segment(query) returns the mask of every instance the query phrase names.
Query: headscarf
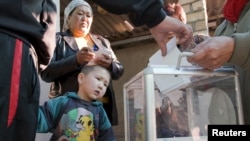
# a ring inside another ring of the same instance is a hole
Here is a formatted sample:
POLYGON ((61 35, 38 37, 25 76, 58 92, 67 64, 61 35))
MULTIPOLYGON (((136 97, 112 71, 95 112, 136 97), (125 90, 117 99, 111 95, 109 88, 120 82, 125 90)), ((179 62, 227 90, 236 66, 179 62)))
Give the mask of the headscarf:
POLYGON ((69 14, 71 14, 72 11, 77 7, 81 5, 83 5, 89 7, 91 10, 92 12, 92 7, 87 2, 83 0, 72 0, 67 6, 64 11, 64 18, 63 31, 67 30, 68 28, 69 30, 69 26, 67 22, 67 21, 69 14))
POLYGON ((239 17, 241 13, 241 12, 245 6, 246 4, 249 0, 227 0, 227 1, 224 7, 223 12, 225 19, 226 19, 234 23, 236 23, 237 22, 239 17))

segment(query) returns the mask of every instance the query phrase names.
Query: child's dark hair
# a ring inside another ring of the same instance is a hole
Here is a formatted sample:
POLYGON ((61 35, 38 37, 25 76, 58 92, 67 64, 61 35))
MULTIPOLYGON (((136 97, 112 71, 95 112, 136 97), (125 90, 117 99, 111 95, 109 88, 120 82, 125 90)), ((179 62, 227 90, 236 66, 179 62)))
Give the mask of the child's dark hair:
POLYGON ((108 75, 111 75, 110 71, 104 67, 103 67, 99 65, 85 65, 83 68, 82 66, 81 73, 87 74, 94 70, 95 69, 99 69, 97 68, 101 69, 99 68, 104 69, 110 74, 108 75))

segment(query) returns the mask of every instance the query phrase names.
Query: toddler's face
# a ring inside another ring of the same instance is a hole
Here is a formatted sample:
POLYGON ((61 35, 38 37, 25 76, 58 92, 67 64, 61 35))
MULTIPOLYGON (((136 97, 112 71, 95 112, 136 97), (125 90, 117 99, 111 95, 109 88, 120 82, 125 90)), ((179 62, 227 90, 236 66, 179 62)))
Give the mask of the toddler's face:
POLYGON ((86 75, 82 73, 78 77, 79 85, 80 83, 79 88, 78 95, 82 98, 87 101, 92 101, 100 98, 104 95, 109 84, 110 76, 110 75, 107 70, 103 69, 94 69, 93 71, 86 75))

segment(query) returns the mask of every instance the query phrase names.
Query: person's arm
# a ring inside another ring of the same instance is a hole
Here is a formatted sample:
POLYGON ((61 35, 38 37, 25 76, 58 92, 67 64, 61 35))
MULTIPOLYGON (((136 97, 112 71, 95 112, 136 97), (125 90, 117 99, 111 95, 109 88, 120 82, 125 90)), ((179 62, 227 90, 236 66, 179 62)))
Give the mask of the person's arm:
POLYGON ((243 69, 247 69, 250 70, 250 57, 249 53, 250 47, 250 31, 243 33, 235 33, 231 36, 234 38, 234 50, 232 55, 229 61, 227 62, 234 64, 235 64, 243 68, 243 69))
POLYGON ((63 109, 64 109, 67 101, 67 98, 63 96, 59 97, 58 97, 45 102, 43 105, 39 106, 38 116, 37 131, 39 133, 46 133, 52 131, 57 125, 61 117, 63 109))
POLYGON ((117 80, 122 76, 124 72, 124 68, 122 64, 117 60, 113 60, 110 67, 112 80, 117 80))
POLYGON ((129 14, 129 17, 132 23, 137 26, 140 26, 145 24, 150 28, 158 24, 165 18, 166 14, 163 10, 163 3, 159 0, 92 0, 95 2, 103 8, 108 11, 115 14, 129 14))
POLYGON ((51 109, 52 108, 46 101, 43 106, 39 106, 38 117, 37 131, 35 132, 40 133, 45 133, 49 132, 52 128, 53 126, 51 122, 49 121, 53 121, 51 119, 52 116, 48 114, 51 114, 51 112, 52 114, 51 109))
POLYGON ((165 56, 167 52, 166 47, 166 43, 165 38, 168 36, 169 32, 174 32, 180 38, 179 42, 181 46, 187 47, 190 43, 192 39, 192 30, 191 26, 189 26, 173 18, 166 16, 166 14, 164 10, 163 9, 163 4, 161 0, 106 0, 92 0, 95 2, 103 8, 108 11, 115 14, 129 14, 130 21, 136 26, 147 25, 150 29, 150 31, 161 49, 162 55, 165 56))
POLYGON ((80 71, 80 67, 76 62, 76 54, 74 55, 72 55, 59 60, 54 60, 55 55, 54 57, 53 55, 53 60, 52 58, 51 62, 45 70, 41 71, 40 75, 43 81, 44 80, 46 82, 51 82, 55 80, 63 77, 63 76, 68 74, 79 69, 80 71))
POLYGON ((169 37, 170 33, 173 33, 173 31, 179 40, 178 41, 179 45, 183 48, 188 48, 190 45, 192 41, 193 37, 192 27, 188 25, 184 24, 180 21, 174 18, 167 16, 166 16, 164 20, 159 24, 152 28, 150 28, 150 31, 152 35, 156 41, 160 48, 163 56, 165 56, 167 53, 166 42, 166 38, 169 37))
POLYGON ((99 130, 98 140, 103 141, 115 141, 114 134, 111 124, 105 111, 103 107, 101 106, 99 107, 100 111, 99 122, 99 127, 98 132, 99 130))
POLYGON ((250 32, 246 32, 244 33, 235 33, 231 36, 233 37, 220 36, 216 37, 212 37, 199 44, 191 51, 195 53, 192 57, 187 58, 190 62, 211 70, 218 68, 226 64, 226 63, 230 63, 241 67, 244 69, 250 69, 250 65, 249 64, 250 60, 249 51, 250 36, 250 32))
POLYGON ((51 82, 64 76, 78 69, 80 70, 80 66, 77 63, 77 56, 76 58, 77 53, 76 53, 73 55, 69 56, 65 56, 64 52, 67 52, 67 49, 65 41, 62 39, 63 37, 59 35, 57 35, 56 44, 56 49, 55 49, 53 57, 50 63, 47 68, 39 73, 41 74, 41 78, 46 82, 51 82))
MULTIPOLYGON (((196 64, 202 67, 207 68, 211 70, 218 68, 226 64, 227 63, 233 64, 239 66, 244 69, 250 69, 250 57, 249 53, 250 35, 250 31, 246 27, 242 27, 242 31, 244 30, 248 30, 247 32, 239 33, 234 33, 230 36, 222 36, 212 37, 199 44, 193 49, 192 48, 192 52, 194 52, 194 56, 188 57, 188 61, 191 63, 196 64)), ((221 30, 224 29, 223 27, 221 30)))
POLYGON ((187 58, 190 63, 198 65, 204 68, 207 68, 211 70, 215 69, 220 67, 229 60, 233 52, 234 48, 234 39, 230 37, 222 36, 218 37, 212 37, 204 41, 199 44, 193 49, 191 51, 195 54, 187 58))

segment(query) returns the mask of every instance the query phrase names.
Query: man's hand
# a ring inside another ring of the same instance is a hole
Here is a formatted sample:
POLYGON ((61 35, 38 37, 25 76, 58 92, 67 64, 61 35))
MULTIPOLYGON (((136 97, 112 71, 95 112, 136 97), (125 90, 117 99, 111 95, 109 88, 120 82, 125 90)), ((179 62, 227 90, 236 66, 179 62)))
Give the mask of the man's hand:
POLYGON ((188 25, 183 23, 180 21, 174 18, 170 17, 167 16, 161 23, 152 28, 150 28, 150 31, 152 35, 156 41, 160 48, 162 53, 162 56, 164 56, 167 54, 166 43, 166 39, 173 31, 177 37, 178 36, 177 38, 179 38, 179 44, 184 47, 184 48, 189 46, 192 40, 193 34, 193 32, 191 26, 188 25))
POLYGON ((233 53, 234 49, 234 39, 230 37, 221 36, 219 37, 212 37, 204 41, 199 44, 193 49, 191 51, 195 54, 187 59, 190 63, 195 64, 207 69, 212 70, 220 67, 224 64, 229 61, 233 53))

